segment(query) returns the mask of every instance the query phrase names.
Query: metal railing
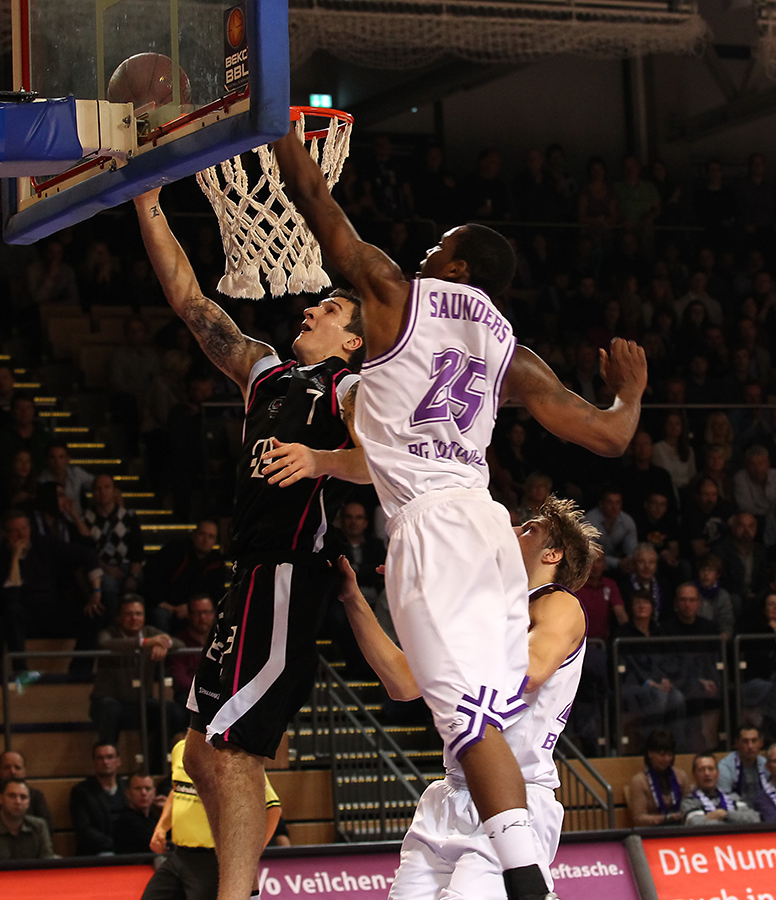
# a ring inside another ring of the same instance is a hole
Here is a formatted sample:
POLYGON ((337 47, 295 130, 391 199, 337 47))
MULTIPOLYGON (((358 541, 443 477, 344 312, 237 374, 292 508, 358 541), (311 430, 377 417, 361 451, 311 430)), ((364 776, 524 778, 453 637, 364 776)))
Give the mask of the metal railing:
MULTIPOLYGON (((734 689, 735 719, 736 723, 742 723, 746 719, 745 710, 751 711, 760 706, 760 703, 749 704, 745 702, 744 694, 744 685, 751 680, 744 676, 748 673, 749 663, 745 649, 741 646, 749 643, 762 644, 769 642, 776 648, 776 634, 741 634, 736 636, 733 641, 733 667, 734 689)), ((773 693, 772 705, 776 709, 776 668, 770 674, 771 691, 767 691, 767 685, 762 685, 765 689, 762 693, 773 693)), ((761 716, 763 710, 759 710, 761 716)))
MULTIPOLYGON (((136 763, 140 766, 151 768, 154 764, 149 751, 149 730, 146 701, 149 696, 153 696, 155 686, 160 708, 159 735, 159 769, 153 769, 155 775, 160 773, 165 775, 169 773, 169 739, 166 707, 171 701, 166 695, 168 689, 172 687, 172 679, 166 675, 164 659, 156 662, 152 682, 148 683, 144 664, 148 656, 138 648, 132 654, 120 653, 110 650, 77 650, 54 651, 30 650, 12 652, 4 650, 2 654, 2 683, 0 687, 3 705, 3 730, 6 750, 12 749, 13 735, 17 730, 14 726, 26 724, 21 716, 15 716, 13 706, 21 695, 13 670, 13 660, 31 657, 38 659, 97 659, 133 656, 138 667, 131 686, 139 691, 137 696, 140 742, 140 753, 136 763)), ((201 653, 201 648, 192 647, 173 650, 168 655, 188 655, 201 653)), ((25 690, 34 690, 36 682, 25 685, 25 690)), ((63 723, 51 723, 54 727, 63 723)))
POLYGON ((340 838, 347 842, 399 839, 406 832, 421 794, 427 784, 426 778, 337 673, 321 658, 311 704, 313 739, 313 752, 321 764, 331 765, 335 828, 340 838))
POLYGON ((609 829, 615 828, 615 812, 614 795, 612 787, 563 733, 559 739, 554 753, 561 785, 558 792, 558 798, 565 808, 563 831, 583 831, 609 829))
MULTIPOLYGON (((659 723, 660 713, 653 710, 625 713, 623 706, 623 677, 628 675, 628 648, 642 648, 653 662, 663 657, 668 660, 682 659, 686 664, 691 661, 691 657, 709 657, 700 661, 707 669, 705 673, 713 677, 704 680, 719 680, 714 694, 709 694, 707 699, 713 701, 720 713, 715 742, 711 741, 711 748, 707 744, 704 749, 714 749, 719 742, 730 750, 730 713, 729 676, 726 661, 726 642, 723 636, 682 636, 616 638, 612 646, 614 677, 614 709, 617 744, 613 749, 615 753, 630 755, 641 751, 631 745, 633 728, 642 726, 646 715, 654 720, 654 727, 668 727, 691 724, 687 715, 672 721, 668 712, 669 720, 659 723), (713 657, 713 668, 707 667, 713 657)), ((681 683, 674 686, 681 696, 676 699, 683 704, 685 700, 681 683)), ((687 752, 679 741, 678 752, 687 752)), ((696 702, 703 698, 689 697, 696 702)), ((697 744, 699 750, 703 749, 702 742, 697 744)))

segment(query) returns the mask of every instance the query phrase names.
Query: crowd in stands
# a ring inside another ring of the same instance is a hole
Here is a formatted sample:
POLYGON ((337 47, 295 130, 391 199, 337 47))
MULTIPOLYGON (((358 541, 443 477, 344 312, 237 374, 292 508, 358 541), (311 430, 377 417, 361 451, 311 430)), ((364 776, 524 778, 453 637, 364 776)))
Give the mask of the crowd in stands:
POLYGON ((762 730, 745 722, 736 730, 735 749, 718 760, 713 750, 703 750, 693 755, 690 773, 676 764, 676 743, 671 732, 661 729, 654 730, 647 736, 644 755, 645 770, 633 776, 626 790, 626 798, 632 824, 637 827, 725 825, 729 826, 776 822, 776 744, 771 744, 763 757, 764 740, 762 730))
MULTIPOLYGON (((495 300, 523 341, 572 389, 593 403, 610 404, 612 393, 600 374, 600 352, 615 337, 639 340, 648 356, 649 382, 640 427, 623 459, 605 459, 549 436, 521 409, 502 410, 488 455, 492 492, 518 523, 534 515, 550 492, 576 500, 601 532, 602 557, 580 595, 588 614, 591 643, 571 729, 591 754, 600 751, 601 712, 614 690, 613 640, 630 637, 618 693, 630 752, 640 752, 654 728, 666 728, 680 752, 706 753, 718 747, 722 684, 718 662, 730 667, 733 638, 743 633, 776 637, 776 414, 776 282, 776 194, 765 156, 756 152, 739 169, 710 159, 698 173, 671 173, 660 160, 647 166, 631 155, 618 171, 592 155, 584 173, 570 171, 562 146, 530 149, 512 178, 497 148, 484 148, 468 173, 450 172, 440 145, 430 145, 413 161, 382 134, 347 161, 335 194, 362 235, 387 250, 410 278, 424 252, 446 226, 477 219, 503 231, 515 247, 519 265, 511 290, 495 300)), ((21 652, 26 637, 75 636, 77 649, 141 647, 150 665, 178 646, 202 647, 227 577, 228 541, 225 525, 233 491, 240 399, 232 382, 211 367, 183 323, 175 319, 153 334, 143 314, 166 303, 143 252, 133 213, 124 210, 69 228, 31 248, 1 248, 0 281, 8 299, 0 339, 14 363, 0 362, 0 626, 6 647, 21 652), (107 364, 103 389, 115 448, 172 510, 174 522, 195 523, 190 533, 147 555, 136 516, 109 473, 71 462, 68 447, 43 424, 31 394, 15 387, 15 364, 35 368, 53 357, 43 311, 56 307, 129 307, 123 338, 107 364)), ((385 526, 372 489, 358 488, 340 516, 341 544, 382 624, 391 632, 381 579, 374 570, 385 557, 385 526)), ((224 265, 215 222, 182 215, 197 206, 195 185, 175 184, 166 201, 204 292, 213 297, 224 265)), ((90 712, 101 741, 114 745, 122 728, 137 727, 137 693, 121 658, 99 662, 90 712)), ((219 298, 247 335, 270 343, 287 357, 305 307, 316 298, 300 296, 254 302, 219 298)), ((771 739, 776 737, 776 643, 762 640, 747 645, 743 711, 771 739)), ((196 654, 169 658, 176 702, 169 707, 168 735, 179 729, 196 654)), ((328 624, 354 677, 363 674, 364 662, 335 603, 328 624)), ((71 672, 91 675, 93 660, 74 660, 71 672)), ((141 777, 136 784, 139 809, 147 802, 141 777)), ((154 732, 160 717, 153 703, 147 711, 154 732)), ((13 667, 24 677, 27 663, 18 658, 13 667)))

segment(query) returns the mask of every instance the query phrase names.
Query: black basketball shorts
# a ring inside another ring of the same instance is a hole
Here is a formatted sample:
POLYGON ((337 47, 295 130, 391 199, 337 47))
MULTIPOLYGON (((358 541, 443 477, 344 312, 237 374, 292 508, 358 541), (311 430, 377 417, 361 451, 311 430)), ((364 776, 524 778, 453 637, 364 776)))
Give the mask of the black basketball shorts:
POLYGON ((207 736, 209 742, 219 739, 252 754, 273 758, 290 720, 309 698, 314 682, 318 656, 316 641, 335 582, 334 571, 322 560, 312 557, 310 562, 256 562, 240 567, 228 592, 219 604, 217 616, 194 679, 187 704, 192 713, 191 727, 207 736))

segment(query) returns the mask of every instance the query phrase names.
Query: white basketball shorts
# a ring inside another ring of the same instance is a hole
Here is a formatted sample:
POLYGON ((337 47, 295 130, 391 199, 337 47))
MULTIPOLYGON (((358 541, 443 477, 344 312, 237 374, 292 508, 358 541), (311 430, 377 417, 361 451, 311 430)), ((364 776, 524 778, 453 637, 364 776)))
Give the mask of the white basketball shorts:
POLYGON ((425 493, 408 504, 390 523, 390 541, 386 566, 386 589, 390 610, 401 646, 449 753, 458 758, 482 737, 488 723, 503 731, 519 710, 528 664, 528 583, 521 552, 506 509, 493 501, 486 490, 455 489, 425 493))
MULTIPOLYGON (((390 900, 507 900, 501 865, 489 839, 483 830, 477 810, 465 785, 446 779, 429 786, 422 796, 411 825, 403 841, 400 866, 389 894, 390 900)), ((553 884, 550 867, 557 851, 564 815, 563 808, 550 789, 527 783, 528 814, 536 837, 538 864, 548 886, 553 884)))

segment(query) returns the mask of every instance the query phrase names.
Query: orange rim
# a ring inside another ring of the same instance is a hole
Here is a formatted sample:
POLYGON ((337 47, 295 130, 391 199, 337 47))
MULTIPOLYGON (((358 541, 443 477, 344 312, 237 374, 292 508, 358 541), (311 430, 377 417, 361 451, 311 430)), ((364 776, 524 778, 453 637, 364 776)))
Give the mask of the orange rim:
MULTIPOLYGON (((337 119, 339 130, 354 123, 354 118, 351 114, 344 111, 331 108, 303 106, 292 106, 290 109, 290 121, 293 122, 299 121, 302 116, 318 116, 329 119, 337 119)), ((305 136, 306 140, 311 140, 315 138, 322 138, 326 136, 328 132, 328 127, 315 130, 305 130, 305 136)))

